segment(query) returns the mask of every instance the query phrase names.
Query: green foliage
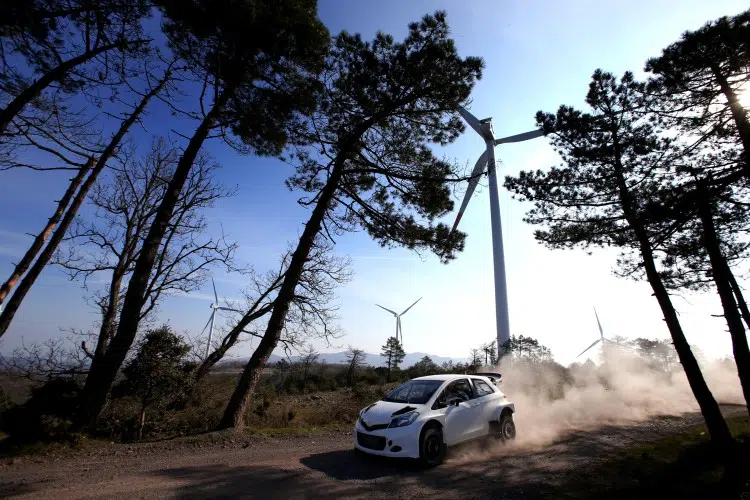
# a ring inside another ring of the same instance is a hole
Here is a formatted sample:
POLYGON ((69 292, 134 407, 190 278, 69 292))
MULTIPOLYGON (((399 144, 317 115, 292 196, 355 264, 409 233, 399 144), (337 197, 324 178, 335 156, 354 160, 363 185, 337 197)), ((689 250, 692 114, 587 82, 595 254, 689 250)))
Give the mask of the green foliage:
POLYGON ((481 74, 483 62, 475 57, 461 58, 449 33, 445 12, 439 12, 410 25, 406 40, 397 44, 390 35, 379 33, 372 42, 364 42, 360 36, 342 32, 335 39, 322 80, 325 86, 319 112, 313 116, 313 126, 307 134, 316 148, 298 151, 299 166, 296 174, 286 182, 292 188, 302 190, 313 195, 304 204, 315 203, 318 193, 329 183, 334 183, 336 191, 325 215, 328 225, 338 232, 364 229, 383 246, 403 246, 410 249, 425 248, 432 250, 446 260, 462 249, 465 235, 434 221, 454 208, 448 183, 459 180, 455 166, 437 158, 429 145, 451 143, 465 128, 455 109, 468 99, 472 87, 481 74))
MULTIPOLYGON (((684 129, 692 133, 720 139, 729 136, 737 137, 739 121, 743 119, 747 128, 747 112, 735 104, 736 98, 748 81, 748 68, 750 64, 750 9, 736 16, 730 17, 726 16, 705 24, 700 29, 683 33, 680 40, 666 47, 660 56, 649 60, 645 66, 646 70, 657 75, 650 81, 649 90, 658 93, 670 114, 684 129)), ((747 156, 749 144, 745 141, 744 146, 747 156)))
POLYGON ((677 366, 678 361, 676 353, 671 343, 661 340, 655 339, 637 338, 630 343, 636 348, 636 351, 643 359, 647 361, 650 366, 661 370, 667 373, 671 373, 677 366))
POLYGON ((645 68, 656 75, 649 80, 648 91, 653 97, 649 103, 651 115, 665 126, 681 133, 679 141, 684 157, 675 162, 675 172, 681 174, 658 199, 665 217, 675 222, 676 231, 667 243, 664 275, 667 285, 673 288, 706 289, 713 280, 713 266, 709 261, 706 243, 703 239, 705 227, 700 218, 700 203, 706 203, 713 219, 723 258, 731 265, 747 258, 747 246, 741 234, 747 231, 748 216, 745 183, 750 174, 750 126, 747 111, 738 100, 750 79, 750 10, 733 17, 724 17, 706 24, 700 29, 683 33, 681 39, 664 49, 661 56, 649 60, 645 68))
POLYGON ((302 126, 302 117, 316 109, 319 84, 316 77, 322 67, 329 43, 329 32, 318 18, 316 0, 155 0, 165 15, 163 27, 173 51, 183 59, 198 81, 212 83, 218 95, 224 93, 227 100, 216 123, 230 130, 243 141, 242 147, 261 155, 278 155, 287 141, 289 131, 302 126))
POLYGON ((397 337, 393 336, 388 338, 386 344, 382 347, 381 356, 385 358, 385 362, 388 369, 387 376, 387 381, 390 381, 391 372, 396 369, 398 369, 405 356, 405 352, 402 347, 397 337))
POLYGON ((142 23, 149 14, 149 2, 145 0, 101 0, 94 2, 87 0, 4 0, 0 5, 0 42, 4 56, 14 54, 23 58, 24 65, 5 66, 0 74, 0 90, 13 95, 19 93, 38 77, 53 70, 64 62, 102 47, 121 42, 143 40, 144 43, 124 44, 110 51, 121 54, 104 60, 91 61, 61 75, 54 85, 65 92, 76 92, 85 86, 96 87, 107 83, 111 76, 125 74, 127 58, 146 55, 149 41, 143 36, 142 23))
POLYGON ((666 257, 658 252, 665 239, 674 229, 674 221, 664 216, 659 198, 668 192, 675 175, 671 171, 672 141, 659 136, 659 126, 642 112, 648 101, 644 84, 636 81, 631 73, 627 73, 618 81, 613 75, 597 70, 593 75, 586 98, 590 112, 580 111, 569 106, 561 106, 556 114, 537 112, 537 124, 547 132, 556 151, 562 156, 564 164, 545 171, 523 171, 516 177, 506 177, 506 186, 517 198, 534 203, 523 220, 544 227, 535 231, 535 238, 551 248, 567 248, 614 247, 622 250, 617 264, 619 275, 640 278, 646 268, 643 263, 644 244, 655 266, 666 257))
POLYGON ((124 379, 116 391, 122 395, 135 397, 141 405, 142 423, 147 409, 156 408, 164 408, 171 402, 181 398, 190 385, 191 372, 195 365, 186 362, 186 357, 190 350, 189 346, 183 342, 182 338, 174 333, 167 324, 159 328, 147 331, 138 346, 137 354, 126 366, 123 370, 124 379))
POLYGON ((550 349, 539 343, 539 341, 533 338, 521 335, 517 336, 513 335, 503 345, 503 352, 509 355, 511 360, 516 361, 523 361, 531 363, 539 363, 552 361, 552 354, 550 349))
POLYGON ((442 373, 440 368, 429 356, 425 356, 420 360, 406 370, 407 377, 408 379, 442 373))
POLYGON ((40 386, 33 388, 29 398, 24 404, 12 407, 2 413, 0 421, 3 431, 9 434, 12 440, 20 443, 49 442, 70 439, 73 435, 73 423, 78 410, 78 399, 81 388, 79 381, 73 377, 51 379, 40 386))

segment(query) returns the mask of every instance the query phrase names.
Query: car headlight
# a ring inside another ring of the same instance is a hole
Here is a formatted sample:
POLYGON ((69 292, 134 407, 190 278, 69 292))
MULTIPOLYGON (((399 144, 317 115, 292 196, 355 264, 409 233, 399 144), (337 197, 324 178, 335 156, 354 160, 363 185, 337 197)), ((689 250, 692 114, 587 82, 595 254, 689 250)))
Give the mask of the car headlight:
POLYGON ((406 413, 397 417, 393 418, 390 423, 389 428, 400 427, 409 425, 413 423, 419 415, 419 413, 415 411, 411 411, 413 412, 406 413))

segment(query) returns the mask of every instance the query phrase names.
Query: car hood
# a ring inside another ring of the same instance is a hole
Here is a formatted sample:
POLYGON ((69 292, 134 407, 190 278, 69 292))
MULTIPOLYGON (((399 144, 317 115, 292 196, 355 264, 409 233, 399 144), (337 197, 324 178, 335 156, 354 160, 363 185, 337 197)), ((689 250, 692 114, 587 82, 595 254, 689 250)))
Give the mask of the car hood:
POLYGON ((419 411, 424 405, 413 403, 400 403, 383 401, 379 401, 367 407, 361 415, 361 419, 366 425, 371 427, 375 425, 385 425, 389 424, 393 417, 415 410, 419 411))

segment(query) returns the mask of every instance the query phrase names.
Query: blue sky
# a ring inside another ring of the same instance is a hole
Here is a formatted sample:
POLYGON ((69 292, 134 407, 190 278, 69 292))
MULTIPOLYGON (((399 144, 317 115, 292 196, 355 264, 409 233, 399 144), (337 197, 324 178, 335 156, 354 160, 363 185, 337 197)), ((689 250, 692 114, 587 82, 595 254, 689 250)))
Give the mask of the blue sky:
MULTIPOLYGON (((562 103, 581 107, 592 72, 599 67, 618 74, 630 69, 640 76, 645 60, 679 37, 680 33, 722 15, 735 14, 747 7, 743 1, 674 1, 661 0, 621 2, 582 1, 411 1, 348 2, 341 0, 321 0, 320 15, 333 34, 343 29, 371 38, 379 29, 402 39, 408 23, 436 9, 445 9, 461 55, 482 56, 486 65, 484 76, 473 91, 471 111, 480 118, 491 117, 498 137, 533 129, 535 111, 553 111, 562 103)), ((393 318, 373 304, 401 310, 420 297, 425 297, 403 319, 405 349, 465 358, 469 349, 494 338, 494 308, 488 191, 485 185, 473 199, 461 223, 468 236, 466 250, 451 265, 441 265, 433 256, 420 257, 408 251, 382 249, 361 232, 340 238, 336 252, 352 256, 356 278, 339 292, 340 312, 346 335, 329 347, 317 342, 319 349, 333 352, 350 345, 377 353, 395 327, 393 318)), ((535 337, 552 349, 559 362, 568 363, 598 335, 592 307, 596 306, 606 334, 666 338, 668 334, 648 285, 615 278, 611 271, 616 255, 610 252, 549 251, 534 241, 532 228, 521 221, 527 207, 500 191, 506 250, 511 332, 535 337)), ((223 201, 207 213, 214 230, 220 226, 240 243, 239 260, 262 270, 273 267, 289 241, 296 239, 309 213, 295 203, 298 196, 282 185, 292 168, 276 160, 241 157, 214 141, 207 148, 224 164, 219 179, 240 189, 236 197, 223 201)), ((0 173, 0 275, 4 279, 31 238, 23 233, 38 231, 64 189, 68 175, 17 171, 0 173)), ((70 282, 55 268, 48 268, 25 301, 14 323, 0 343, 0 351, 7 352, 19 344, 61 335, 60 328, 88 328, 96 317, 84 302, 79 284, 70 282)), ((731 344, 722 319, 710 317, 722 310, 713 293, 674 298, 689 339, 711 357, 730 354, 731 344)), ((209 287, 193 296, 168 298, 162 306, 159 319, 195 336, 209 318, 209 287)), ((543 138, 497 149, 501 176, 558 163, 555 153, 543 138)), ((476 135, 468 133, 442 153, 472 166, 484 146, 476 135)), ((236 299, 245 281, 243 276, 216 274, 219 295, 236 299)), ((167 116, 157 109, 152 111, 148 134, 166 129, 167 116)), ((247 344, 234 354, 245 356, 251 351, 247 344)))

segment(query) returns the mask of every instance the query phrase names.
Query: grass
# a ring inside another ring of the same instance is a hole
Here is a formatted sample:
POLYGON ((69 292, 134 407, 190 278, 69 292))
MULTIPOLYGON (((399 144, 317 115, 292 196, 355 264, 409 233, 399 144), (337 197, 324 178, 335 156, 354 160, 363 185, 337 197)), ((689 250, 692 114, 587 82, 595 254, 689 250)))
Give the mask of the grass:
MULTIPOLYGON (((699 499, 719 498, 719 486, 725 470, 711 449, 705 426, 698 426, 685 432, 631 448, 593 470, 582 474, 555 494, 557 498, 573 499, 594 498, 620 499, 641 498, 661 498, 699 499)), ((746 443, 750 440, 750 418, 745 416, 727 418, 727 422, 734 437, 746 443)))

